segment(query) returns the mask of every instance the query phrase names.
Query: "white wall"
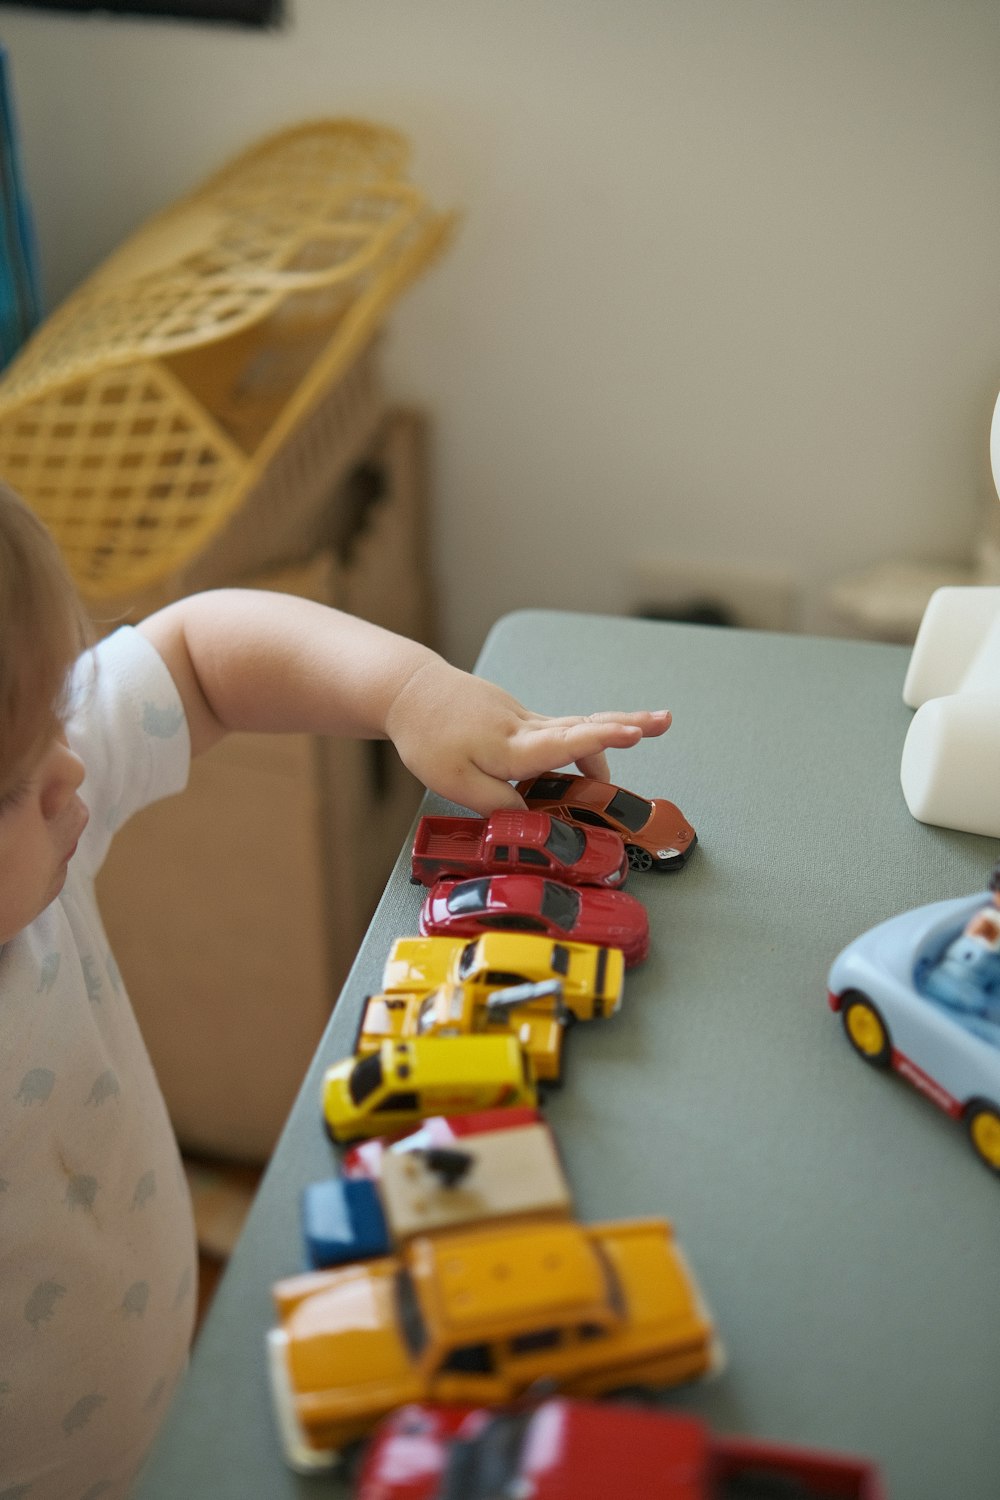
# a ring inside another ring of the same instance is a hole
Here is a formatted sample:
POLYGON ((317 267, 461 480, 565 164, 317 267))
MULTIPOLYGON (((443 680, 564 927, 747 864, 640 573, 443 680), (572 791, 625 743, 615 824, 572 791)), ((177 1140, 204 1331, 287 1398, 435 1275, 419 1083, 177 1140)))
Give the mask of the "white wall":
POLYGON ((447 650, 468 665, 493 619, 515 606, 626 609, 632 560, 659 552, 787 565, 802 584, 806 628, 833 629, 819 601, 830 578, 881 558, 965 555, 991 488, 988 426, 1000 379, 1000 13, 995 0, 513 0, 292 0, 286 29, 266 34, 180 23, 60 15, 0 6, 0 33, 10 52, 26 165, 51 299, 59 299, 139 221, 266 131, 319 114, 355 114, 397 125, 415 142, 414 178, 442 206, 462 206, 466 220, 454 249, 394 310, 388 367, 395 392, 428 405, 436 420, 436 553, 447 650))

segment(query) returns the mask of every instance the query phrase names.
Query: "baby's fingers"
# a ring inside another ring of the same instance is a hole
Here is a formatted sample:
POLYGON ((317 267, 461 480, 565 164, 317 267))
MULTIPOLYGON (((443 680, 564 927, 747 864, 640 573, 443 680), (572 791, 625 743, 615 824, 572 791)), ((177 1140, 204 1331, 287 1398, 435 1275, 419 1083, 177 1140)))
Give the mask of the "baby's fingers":
POLYGON ((593 713, 578 721, 571 722, 611 728, 615 726, 637 728, 641 731, 642 737, 655 737, 663 734, 670 727, 672 716, 670 710, 644 710, 642 711, 601 711, 593 713))
MULTIPOLYGON (((517 779, 535 775, 559 765, 602 757, 605 750, 630 748, 639 742, 647 731, 642 723, 631 722, 631 718, 647 716, 623 716, 607 714, 576 720, 551 720, 518 735, 516 743, 512 748, 517 779)), ((669 714, 664 723, 663 716, 649 716, 658 720, 647 732, 654 734, 663 733, 669 724, 669 714)))
POLYGON ((471 763, 449 777, 436 777, 432 787, 439 795, 474 813, 484 816, 498 810, 523 810, 526 804, 510 783, 481 770, 471 763))
POLYGON ((610 782, 610 770, 606 754, 602 752, 597 754, 588 756, 582 755, 577 757, 575 763, 579 772, 584 776, 603 782, 610 782))

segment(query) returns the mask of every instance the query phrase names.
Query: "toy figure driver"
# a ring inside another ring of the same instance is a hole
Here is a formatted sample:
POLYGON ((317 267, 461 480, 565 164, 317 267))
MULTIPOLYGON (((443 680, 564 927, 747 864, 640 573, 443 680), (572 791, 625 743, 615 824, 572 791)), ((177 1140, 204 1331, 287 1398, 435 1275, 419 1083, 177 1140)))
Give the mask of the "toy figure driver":
POLYGON ((993 868, 987 885, 993 898, 970 918, 962 933, 949 944, 940 960, 929 969, 922 986, 925 992, 949 1007, 1000 1023, 1000 861, 993 868))

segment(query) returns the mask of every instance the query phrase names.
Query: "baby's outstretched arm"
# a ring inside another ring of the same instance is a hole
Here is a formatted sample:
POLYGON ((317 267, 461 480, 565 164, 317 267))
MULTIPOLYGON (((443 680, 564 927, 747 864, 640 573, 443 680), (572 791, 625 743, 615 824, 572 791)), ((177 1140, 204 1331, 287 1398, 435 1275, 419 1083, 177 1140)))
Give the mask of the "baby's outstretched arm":
POLYGON ((634 746, 642 737, 662 734, 671 724, 668 711, 613 712, 553 718, 532 713, 496 685, 451 666, 428 648, 351 616, 298 597, 254 591, 220 590, 181 599, 138 626, 161 653, 175 680, 186 709, 195 754, 231 730, 289 731, 392 740, 403 762, 429 789, 478 813, 522 805, 510 782, 573 762, 586 774, 607 778, 606 749, 634 746))

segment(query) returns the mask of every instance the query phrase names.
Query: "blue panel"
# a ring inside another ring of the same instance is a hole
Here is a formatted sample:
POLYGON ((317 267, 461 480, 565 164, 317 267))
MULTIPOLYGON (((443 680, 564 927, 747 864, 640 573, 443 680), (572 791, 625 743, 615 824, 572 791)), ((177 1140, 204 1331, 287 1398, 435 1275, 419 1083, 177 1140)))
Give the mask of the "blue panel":
POLYGON ((389 1253, 391 1246, 385 1218, 376 1184, 370 1180, 332 1179, 306 1186, 302 1195, 302 1230, 307 1262, 314 1270, 389 1253))
POLYGON ((33 225, 22 173, 8 58, 5 49, 0 48, 0 368, 9 363, 39 322, 41 311, 37 257, 33 225))

